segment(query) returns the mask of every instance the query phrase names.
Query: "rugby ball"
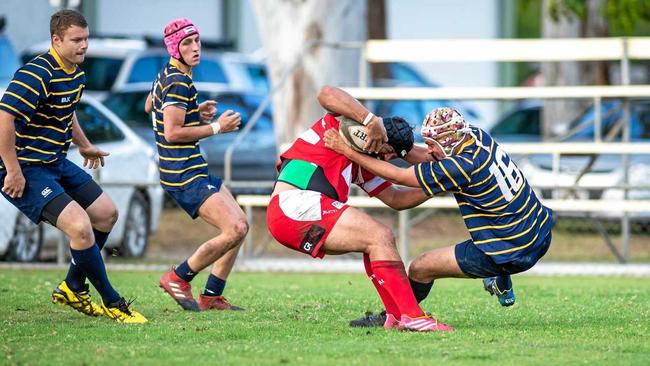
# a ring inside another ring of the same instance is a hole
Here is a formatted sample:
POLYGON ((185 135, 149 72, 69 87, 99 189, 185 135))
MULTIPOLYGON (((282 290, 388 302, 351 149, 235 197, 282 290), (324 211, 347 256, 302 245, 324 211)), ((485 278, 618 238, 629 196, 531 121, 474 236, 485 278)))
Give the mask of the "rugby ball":
POLYGON ((353 149, 359 152, 364 152, 363 148, 367 142, 368 138, 366 127, 362 124, 351 119, 344 117, 340 117, 339 124, 339 133, 340 135, 346 143, 348 145, 353 149))

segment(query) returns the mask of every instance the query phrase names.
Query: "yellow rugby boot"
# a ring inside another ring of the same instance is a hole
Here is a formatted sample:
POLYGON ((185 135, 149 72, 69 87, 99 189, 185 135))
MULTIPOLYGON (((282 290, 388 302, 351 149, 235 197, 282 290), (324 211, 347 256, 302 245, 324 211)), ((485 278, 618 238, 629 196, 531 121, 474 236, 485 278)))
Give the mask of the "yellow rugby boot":
POLYGON ((84 289, 80 291, 72 291, 68 286, 64 279, 52 292, 52 302, 70 306, 77 311, 89 316, 100 316, 104 314, 104 310, 99 305, 92 301, 89 291, 88 284, 84 284, 84 289))
POLYGON ((111 304, 105 305, 102 301, 102 307, 106 316, 120 323, 131 324, 145 323, 148 321, 143 315, 136 311, 131 307, 133 300, 126 301, 124 298, 120 298, 117 302, 111 304))

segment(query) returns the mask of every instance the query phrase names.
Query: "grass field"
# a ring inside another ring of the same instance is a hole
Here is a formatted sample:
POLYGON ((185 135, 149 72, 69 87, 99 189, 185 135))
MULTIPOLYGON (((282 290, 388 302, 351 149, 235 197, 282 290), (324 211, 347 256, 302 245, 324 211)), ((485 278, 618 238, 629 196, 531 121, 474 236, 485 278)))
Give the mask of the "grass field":
MULTIPOLYGON (((225 294, 235 303, 248 309, 244 312, 215 312, 193 313, 184 312, 157 287, 158 272, 113 272, 110 277, 125 297, 138 297, 134 306, 151 320, 148 324, 136 326, 119 325, 106 318, 88 318, 67 308, 49 303, 49 292, 64 275, 63 271, 41 270, 0 270, 0 364, 115 365, 127 364, 256 365, 426 365, 435 364, 464 365, 515 365, 602 364, 648 365, 650 358, 650 282, 646 279, 618 278, 546 278, 532 277, 514 278, 519 303, 511 308, 501 308, 496 300, 485 294, 479 280, 443 280, 438 282, 423 307, 458 329, 452 334, 427 334, 403 333, 381 329, 351 329, 346 322, 367 310, 379 309, 380 303, 368 280, 360 274, 276 274, 233 273, 225 294)), ((200 288, 206 275, 201 275, 193 282, 200 288)))

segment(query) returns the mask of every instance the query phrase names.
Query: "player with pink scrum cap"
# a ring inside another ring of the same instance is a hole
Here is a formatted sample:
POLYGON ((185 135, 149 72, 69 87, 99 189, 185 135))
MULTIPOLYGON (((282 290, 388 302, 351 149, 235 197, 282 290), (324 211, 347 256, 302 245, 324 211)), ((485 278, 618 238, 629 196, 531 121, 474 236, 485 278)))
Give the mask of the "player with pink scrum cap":
POLYGON ((222 296, 227 278, 233 266, 240 246, 249 229, 245 215, 219 177, 210 174, 199 149, 199 140, 221 133, 236 131, 241 123, 241 116, 231 110, 224 111, 215 121, 217 101, 209 100, 199 104, 197 100, 197 93, 192 80, 192 68, 199 64, 201 53, 201 42, 198 28, 189 20, 184 18, 171 21, 164 29, 164 40, 170 59, 157 75, 145 105, 146 113, 151 113, 153 129, 159 156, 160 183, 167 193, 194 219, 199 217, 219 230, 220 234, 204 243, 186 260, 160 278, 160 285, 183 309, 195 311, 212 309, 221 310, 244 310, 231 304, 222 296), (192 294, 190 281, 202 270, 212 264, 212 269, 205 286, 197 302, 192 294))

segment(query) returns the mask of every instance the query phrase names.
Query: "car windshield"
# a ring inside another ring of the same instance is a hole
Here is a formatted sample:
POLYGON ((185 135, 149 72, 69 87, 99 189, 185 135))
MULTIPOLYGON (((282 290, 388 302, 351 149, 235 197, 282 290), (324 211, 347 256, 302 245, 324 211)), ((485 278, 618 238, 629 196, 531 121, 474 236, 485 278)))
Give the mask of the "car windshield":
POLYGON ((495 136, 510 135, 529 135, 536 136, 540 135, 540 110, 536 107, 525 109, 517 110, 509 114, 495 125, 491 130, 491 134, 495 136))
POLYGON ((228 81, 221 65, 218 61, 210 59, 203 58, 199 64, 193 68, 192 73, 192 78, 194 82, 200 82, 223 83, 228 83, 228 81))
POLYGON ((88 90, 107 91, 111 89, 114 81, 117 77, 118 72, 123 63, 123 59, 103 57, 86 57, 85 61, 80 66, 81 69, 85 71, 86 81, 86 89, 88 90))
POLYGON ((114 112, 118 116, 128 125, 131 127, 151 127, 151 121, 149 115, 144 110, 144 105, 148 92, 143 91, 141 92, 131 92, 114 94, 108 97, 104 102, 107 108, 114 112))
MULTIPOLYGON (((133 128, 151 127, 151 117, 144 110, 144 105, 148 92, 144 91, 139 91, 135 92, 123 92, 110 95, 104 102, 105 106, 112 111, 128 125, 133 128)), ((242 119, 242 129, 263 100, 262 96, 250 94, 230 93, 219 94, 204 92, 199 92, 197 98, 199 103, 209 99, 218 101, 217 108, 219 114, 229 109, 241 113, 242 119)), ((271 107, 267 107, 255 126, 255 130, 273 131, 271 107)))
POLYGON ((265 65, 261 64, 249 63, 245 65, 247 73, 253 84, 254 88, 268 92, 270 89, 269 80, 266 69, 265 65))
MULTIPOLYGON (((127 79, 127 83, 139 83, 144 82, 151 83, 155 78, 158 72, 166 65, 169 60, 169 56, 165 55, 151 55, 140 57, 135 61, 127 79)), ((199 64, 192 71, 192 78, 194 82, 201 82, 224 83, 228 82, 222 67, 219 61, 207 58, 203 58, 199 64)))
POLYGON ((130 71, 127 81, 127 83, 136 83, 145 82, 152 83, 157 74, 168 61, 169 57, 164 55, 155 55, 151 56, 146 56, 138 58, 134 63, 130 71))
MULTIPOLYGON (((78 66, 85 72, 86 82, 86 90, 95 91, 109 91, 112 87, 113 83, 117 77, 119 71, 123 63, 123 59, 119 58, 104 57, 92 56, 86 55, 84 62, 78 66)), ((25 64, 42 53, 39 53, 37 54, 27 54, 22 56, 22 60, 25 64)))

